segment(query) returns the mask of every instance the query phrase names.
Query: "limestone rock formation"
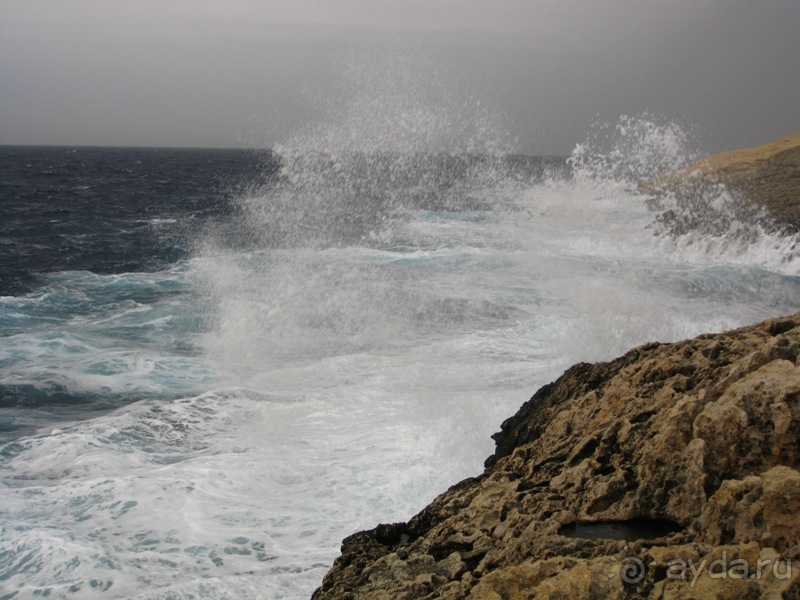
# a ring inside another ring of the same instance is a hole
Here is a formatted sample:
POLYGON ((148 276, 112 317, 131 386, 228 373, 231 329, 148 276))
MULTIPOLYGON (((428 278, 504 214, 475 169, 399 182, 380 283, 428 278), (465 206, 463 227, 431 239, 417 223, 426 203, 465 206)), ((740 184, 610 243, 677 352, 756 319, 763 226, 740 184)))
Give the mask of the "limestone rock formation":
POLYGON ((313 598, 355 599, 468 598, 491 599, 544 598, 800 598, 800 313, 749 327, 672 344, 647 344, 607 363, 575 365, 554 382, 540 389, 495 435, 496 449, 481 475, 453 486, 407 523, 384 525, 346 537, 339 557, 313 598), (593 536, 577 536, 609 522, 625 522, 634 533, 623 540, 601 528, 593 536))
MULTIPOLYGON (((705 195, 710 185, 723 185, 738 200, 742 202, 742 207, 756 207, 765 209, 769 216, 779 222, 790 225, 795 229, 800 228, 800 133, 764 145, 715 154, 695 162, 679 172, 666 174, 644 183, 640 186, 643 191, 659 193, 667 191, 676 194, 680 203, 692 202, 705 195)), ((745 217, 752 218, 755 213, 745 211, 745 217)))

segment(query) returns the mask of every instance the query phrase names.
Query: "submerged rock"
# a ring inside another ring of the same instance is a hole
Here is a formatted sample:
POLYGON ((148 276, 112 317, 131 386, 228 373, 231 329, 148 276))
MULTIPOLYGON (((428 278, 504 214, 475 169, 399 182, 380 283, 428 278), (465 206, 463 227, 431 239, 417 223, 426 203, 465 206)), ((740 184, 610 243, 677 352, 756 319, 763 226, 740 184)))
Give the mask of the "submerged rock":
POLYGON ((384 525, 346 537, 339 557, 313 598, 489 598, 800 598, 800 313, 749 327, 672 344, 647 344, 607 363, 575 365, 554 382, 541 388, 495 435, 496 452, 487 459, 485 473, 454 485, 407 523, 384 525), (626 535, 574 535, 592 528, 591 523, 622 523, 626 535))

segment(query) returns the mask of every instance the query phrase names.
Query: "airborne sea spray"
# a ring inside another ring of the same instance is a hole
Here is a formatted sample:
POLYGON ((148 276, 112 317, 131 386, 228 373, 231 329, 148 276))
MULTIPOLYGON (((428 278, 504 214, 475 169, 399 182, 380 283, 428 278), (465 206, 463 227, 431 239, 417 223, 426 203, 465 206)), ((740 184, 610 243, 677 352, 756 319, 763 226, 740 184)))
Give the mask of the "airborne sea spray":
POLYGON ((797 310, 798 270, 782 249, 795 238, 663 227, 667 205, 638 189, 639 180, 685 164, 695 157, 690 137, 676 124, 644 114, 593 131, 569 158, 517 156, 497 116, 475 99, 449 93, 447 84, 415 95, 425 81, 442 81, 400 62, 386 72, 354 63, 358 91, 264 157, 265 170, 237 195, 229 212, 197 228, 189 258, 147 274, 99 275, 63 270, 31 294, 2 299, 6 317, 29 325, 5 339, 2 381, 48 386, 36 376, 60 364, 57 383, 70 392, 104 397, 117 382, 128 392, 124 407, 20 433, 2 447, 0 581, 27 594, 70 598, 309 597, 336 556, 343 537, 381 522, 406 520, 452 483, 476 473, 492 450, 491 434, 537 389, 576 361, 608 359, 641 342, 674 340, 797 310), (101 314, 93 300, 133 283, 145 290, 135 302, 125 297, 101 314), (41 314, 53 297, 67 298, 80 309, 63 316, 41 314), (112 373, 114 359, 127 367, 112 373))

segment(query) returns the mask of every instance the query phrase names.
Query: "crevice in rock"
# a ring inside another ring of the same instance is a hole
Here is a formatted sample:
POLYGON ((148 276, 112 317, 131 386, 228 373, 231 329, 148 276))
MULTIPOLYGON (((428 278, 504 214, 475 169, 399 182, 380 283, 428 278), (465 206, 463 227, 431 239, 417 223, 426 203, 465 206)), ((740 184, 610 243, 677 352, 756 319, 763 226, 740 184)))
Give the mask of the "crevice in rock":
POLYGON ((630 424, 636 424, 648 421, 650 418, 659 412, 658 410, 651 410, 640 413, 629 419, 630 424))
POLYGON ((373 531, 373 538, 379 543, 388 548, 393 549, 399 546, 408 544, 416 538, 411 531, 406 523, 398 523, 394 524, 379 524, 373 531))
POLYGON ((574 522, 560 528, 557 534, 564 537, 595 540, 605 539, 626 541, 649 540, 664 537, 684 530, 680 525, 668 519, 656 519, 636 518, 623 521, 574 522))
POLYGON ((610 475, 616 472, 616 467, 611 464, 607 464, 601 466, 593 471, 593 474, 597 476, 603 476, 610 475))
POLYGON ((464 555, 468 555, 473 549, 473 544, 464 542, 461 543, 457 542, 453 542, 443 545, 434 547, 429 550, 429 554, 437 561, 443 560, 449 556, 454 552, 458 552, 462 557, 462 561, 464 555))
POLYGON ((780 320, 772 321, 768 323, 768 333, 774 337, 790 331, 796 327, 797 323, 790 319, 785 320, 780 320))
POLYGON ((592 455, 599 445, 599 440, 595 437, 588 440, 570 459, 569 466, 574 466, 586 458, 592 455))

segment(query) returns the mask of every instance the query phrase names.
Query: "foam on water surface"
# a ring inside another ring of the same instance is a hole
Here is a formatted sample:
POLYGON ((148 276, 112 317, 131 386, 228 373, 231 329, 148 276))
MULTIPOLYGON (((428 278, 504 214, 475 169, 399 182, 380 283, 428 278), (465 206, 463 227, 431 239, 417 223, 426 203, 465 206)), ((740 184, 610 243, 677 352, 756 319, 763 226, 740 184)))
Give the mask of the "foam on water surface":
MULTIPOLYGON (((521 177, 503 153, 474 157, 425 157, 411 128, 396 139, 416 141, 407 148, 386 148, 390 137, 345 136, 354 114, 346 111, 327 133, 305 132, 282 149, 283 168, 276 180, 243 192, 235 228, 208 227, 197 234, 194 257, 166 271, 105 278, 73 271, 53 276, 31 295, 2 299, 5 321, 12 330, 0 354, 4 385, 59 386, 68 393, 124 393, 129 404, 93 418, 77 415, 15 437, 0 447, 0 581, 23 596, 129 598, 308 598, 336 556, 343 536, 377 524, 407 519, 452 483, 480 472, 499 424, 540 387, 576 361, 609 359, 642 342, 675 340, 797 310, 800 287, 797 265, 786 251, 798 240, 763 231, 752 237, 717 232, 705 237, 662 230, 650 198, 636 190, 636 179, 680 162, 686 140, 674 125, 627 118, 581 145, 571 159, 572 174, 521 177)), ((392 110, 422 109, 395 99, 392 110)), ((387 120, 400 128, 409 122, 397 114, 387 120)))
MULTIPOLYGON (((369 376, 359 372, 364 366, 333 359, 312 369, 329 385, 344 373, 360 382, 347 388, 309 387, 301 397, 242 390, 168 402, 144 401, 102 418, 69 426, 4 446, 3 534, 5 580, 16 588, 90 597, 99 590, 94 580, 115 597, 132 597, 144 586, 170 586, 178 578, 186 588, 187 580, 259 575, 267 579, 295 575, 294 587, 308 592, 308 584, 322 574, 345 527, 355 530, 372 525, 376 514, 399 519, 414 511, 418 498, 431 498, 444 467, 431 463, 437 443, 436 429, 447 426, 447 410, 441 405, 432 412, 407 392, 393 395, 413 373, 403 372, 391 360, 371 361, 369 376)), ((300 372, 286 378, 275 377, 272 386, 289 385, 300 372)))

